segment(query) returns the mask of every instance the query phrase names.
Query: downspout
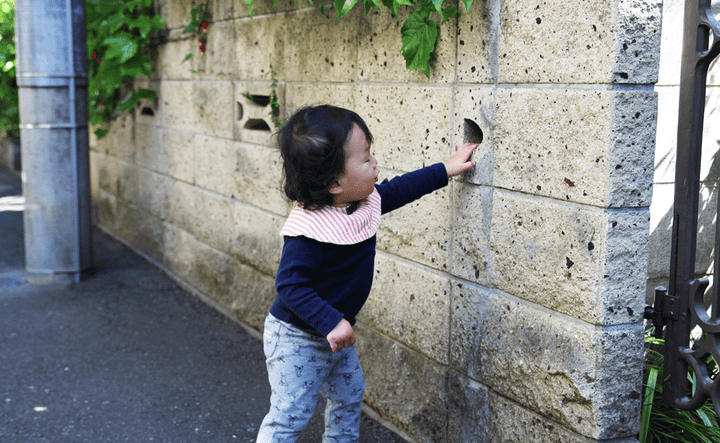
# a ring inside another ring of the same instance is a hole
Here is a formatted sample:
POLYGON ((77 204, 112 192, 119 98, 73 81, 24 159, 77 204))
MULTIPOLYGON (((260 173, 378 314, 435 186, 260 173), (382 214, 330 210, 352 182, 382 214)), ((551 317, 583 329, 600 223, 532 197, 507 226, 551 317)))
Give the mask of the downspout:
POLYGON ((82 273, 92 266, 92 253, 90 213, 89 157, 87 113, 87 83, 85 10, 84 0, 15 0, 16 22, 17 82, 19 87, 23 193, 26 201, 25 227, 26 272, 28 281, 39 284, 59 282, 79 282, 82 273))

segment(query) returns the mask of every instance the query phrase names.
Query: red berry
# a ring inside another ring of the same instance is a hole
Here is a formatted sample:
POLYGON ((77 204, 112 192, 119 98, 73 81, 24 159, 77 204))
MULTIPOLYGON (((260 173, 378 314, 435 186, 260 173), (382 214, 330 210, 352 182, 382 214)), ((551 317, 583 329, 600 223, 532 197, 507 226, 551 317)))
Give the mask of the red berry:
POLYGON ((204 53, 206 49, 204 45, 200 45, 200 51, 204 53))
POLYGON ((99 101, 98 103, 100 106, 104 106, 104 102, 103 101, 99 101))
POLYGON ((209 26, 207 22, 203 22, 202 25, 201 24, 203 30, 207 30, 208 26, 209 26))
POLYGON ((97 58, 97 53, 98 52, 94 51, 92 53, 92 58, 95 59, 97 58))

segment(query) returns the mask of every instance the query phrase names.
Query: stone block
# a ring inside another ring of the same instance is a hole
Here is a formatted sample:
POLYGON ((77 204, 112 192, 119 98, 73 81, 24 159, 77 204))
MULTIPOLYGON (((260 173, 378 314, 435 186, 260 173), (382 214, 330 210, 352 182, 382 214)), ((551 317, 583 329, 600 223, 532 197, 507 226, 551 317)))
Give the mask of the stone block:
POLYGON ((197 136, 189 132, 163 129, 162 133, 158 134, 158 142, 165 144, 163 145, 150 144, 145 150, 148 160, 154 161, 158 166, 161 173, 164 166, 169 176, 181 181, 191 184, 195 182, 196 172, 196 163, 195 159, 198 146, 196 142, 197 136))
POLYGON ((321 84, 292 83, 285 86, 286 96, 286 119, 289 119, 294 112, 303 107, 328 104, 352 110, 355 110, 354 93, 354 87, 349 85, 327 83, 321 84))
POLYGON ((159 124, 171 129, 230 139, 233 139, 233 124, 236 107, 233 98, 233 82, 212 81, 204 82, 170 81, 163 81, 160 85, 160 92, 159 110, 161 117, 159 124))
POLYGON ((230 198, 236 199, 280 215, 287 215, 289 203, 282 192, 281 177, 282 171, 279 150, 227 140, 207 137, 197 137, 197 144, 203 147, 203 152, 196 155, 195 183, 199 186, 230 198))
POLYGON ((272 106, 273 92, 279 108, 277 118, 284 120, 283 112, 284 108, 284 85, 278 85, 273 89, 270 82, 257 83, 245 82, 234 82, 234 102, 235 112, 233 124, 233 139, 240 141, 268 146, 276 146, 276 141, 273 136, 280 128, 276 125, 272 106))
POLYGON ((169 190, 172 185, 173 179, 163 174, 159 174, 150 170, 142 168, 137 168, 137 177, 138 199, 134 203, 161 220, 167 220, 172 209, 168 204, 168 196, 169 190))
POLYGON ((369 298, 359 316, 359 321, 443 364, 448 364, 450 284, 446 277, 402 261, 383 253, 376 254, 374 285, 369 298))
POLYGON ((445 367, 429 360, 424 357, 376 332, 362 324, 358 323, 354 328, 357 337, 356 348, 362 365, 365 369, 366 388, 364 401, 391 423, 410 435, 419 443, 431 443, 447 441, 446 371, 445 367))
POLYGON ((594 324, 619 324, 638 320, 641 315, 647 257, 647 238, 649 215, 647 211, 604 211, 562 205, 545 200, 533 199, 513 193, 495 191, 493 202, 490 242, 489 278, 492 286, 508 293, 594 324))
POLYGON ((469 13, 464 10, 464 5, 459 5, 461 11, 458 17, 457 34, 457 81, 465 83, 493 83, 497 76, 497 70, 496 49, 498 34, 493 22, 493 10, 498 2, 473 2, 469 13))
POLYGON ((176 147, 170 144, 168 140, 169 131, 160 126, 141 124, 135 124, 136 144, 136 153, 135 158, 136 164, 142 165, 143 167, 156 172, 168 175, 171 168, 169 163, 168 150, 172 152, 176 147))
POLYGON ((451 274, 486 285, 488 281, 489 237, 491 228, 492 188, 478 186, 455 182, 453 186, 453 208, 451 274))
POLYGON ((253 268, 267 275, 274 276, 278 269, 283 243, 283 239, 279 234, 285 219, 281 217, 240 202, 232 201, 231 208, 231 226, 228 239, 231 255, 240 263, 253 268))
POLYGON ((190 13, 196 3, 192 0, 159 0, 155 3, 156 11, 162 16, 164 23, 164 27, 170 29, 179 28, 183 29, 190 23, 191 15, 190 13))
POLYGON ((361 85, 357 88, 355 101, 356 111, 365 120, 374 136, 372 151, 379 163, 380 167, 404 171, 412 171, 421 167, 444 161, 449 158, 451 146, 452 120, 451 108, 452 98, 452 90, 445 88, 440 88, 409 86, 381 86, 361 85))
POLYGON ((456 88, 454 99, 454 136, 453 144, 460 146, 465 143, 479 143, 471 158, 477 162, 476 168, 462 175, 457 179, 477 184, 493 185, 493 170, 494 166, 493 155, 495 150, 494 143, 494 129, 495 95, 493 89, 480 87, 474 88, 456 88))
MULTIPOLYGON (((232 21, 222 22, 213 21, 209 26, 205 36, 206 44, 206 50, 204 53, 200 52, 198 39, 193 40, 194 45, 194 58, 204 63, 203 69, 204 75, 202 76, 203 80, 229 81, 237 79, 237 68, 239 64, 237 58, 238 54, 236 41, 237 35, 236 31, 237 27, 236 23, 232 21)), ((222 2, 214 2, 217 8, 222 2)), ((195 70, 200 72, 200 68, 195 70)))
POLYGON ((448 443, 488 442, 490 438, 489 428, 490 424, 490 393, 488 388, 454 371, 448 371, 448 443))
POLYGON ((217 250, 200 241, 189 243, 193 245, 191 268, 187 278, 189 283, 195 287, 204 294, 210 297, 225 307, 231 306, 233 295, 231 292, 235 279, 236 263, 232 257, 217 250))
POLYGON ((230 307, 240 321, 256 329, 262 331, 264 327, 264 322, 269 310, 277 295, 274 283, 274 278, 263 273, 252 267, 236 263, 235 272, 235 279, 231 287, 230 291, 232 302, 230 307))
POLYGON ((158 261, 164 264, 164 252, 165 248, 164 241, 167 224, 138 206, 130 202, 122 202, 118 201, 116 208, 116 226, 115 233, 133 246, 153 259, 158 261))
MULTIPOLYGON (((449 252, 451 240, 450 197, 450 187, 445 187, 392 212, 384 214, 377 234, 377 248, 385 251, 440 270, 448 271, 449 252)), ((382 171, 380 179, 392 179, 395 175, 388 171, 382 171)))
POLYGON ((494 339, 486 336, 483 326, 486 321, 485 316, 494 314, 489 310, 491 296, 495 298, 490 290, 482 287, 461 282, 453 281, 451 285, 450 341, 449 366, 475 380, 483 380, 484 376, 482 345, 484 339, 494 339))
POLYGON ((499 44, 499 69, 498 82, 503 83, 569 83, 574 84, 601 83, 621 83, 652 84, 657 82, 660 46, 661 2, 656 0, 614 1, 588 4, 579 0, 567 2, 546 3, 539 6, 536 2, 525 1, 500 4, 499 44))
POLYGON ((137 176, 137 168, 134 166, 109 156, 97 157, 96 166, 98 168, 99 182, 99 188, 113 194, 118 198, 124 201, 131 202, 136 202, 138 197, 137 176))
POLYGON ((94 151, 100 152, 126 162, 133 163, 136 155, 134 125, 133 118, 131 115, 123 114, 116 120, 106 124, 102 127, 110 131, 105 136, 99 139, 93 135, 95 139, 94 151))
POLYGON ((454 82, 455 77, 455 61, 457 25, 457 21, 453 19, 438 27, 438 38, 435 52, 436 58, 430 65, 430 78, 419 70, 407 71, 406 63, 401 51, 402 46, 401 31, 404 22, 414 9, 406 6, 399 6, 398 17, 393 17, 385 7, 381 10, 374 8, 366 16, 363 10, 359 18, 358 61, 359 70, 357 79, 361 81, 380 82, 444 83, 454 82))
MULTIPOLYGON (((234 22, 235 44, 234 49, 236 66, 234 74, 236 80, 270 80, 271 70, 275 70, 282 78, 292 79, 288 74, 284 58, 288 26, 293 29, 291 24, 297 21, 293 16, 277 15, 270 15, 249 19, 245 19, 234 22)), ((270 2, 262 1, 255 2, 258 6, 270 2)))
POLYGON ((651 92, 615 92, 607 91, 524 89, 500 89, 497 94, 497 108, 495 118, 494 186, 554 198, 599 206, 648 206, 651 199, 653 151, 657 111, 656 95, 651 92))
POLYGON ((191 80, 196 76, 190 71, 199 69, 198 63, 198 59, 202 57, 199 48, 199 42, 188 34, 182 34, 180 29, 170 33, 169 41, 163 44, 158 47, 159 56, 157 58, 157 66, 153 73, 153 77, 167 81, 173 80, 177 81, 182 80, 191 80), (192 54, 191 58, 186 60, 188 54, 192 54))
POLYGON ((98 188, 96 196, 93 196, 93 200, 97 207, 97 219, 100 225, 104 226, 114 232, 117 228, 117 199, 115 195, 107 191, 98 188))
MULTIPOLYGON (((585 437, 569 430, 558 423, 540 415, 525 409, 513 402, 491 391, 490 395, 491 407, 491 437, 488 441, 494 443, 515 443, 519 442, 548 443, 596 443, 597 440, 585 437)), ((636 438, 626 440, 612 440, 620 443, 637 443, 636 438)))
POLYGON ((479 327, 482 337, 479 344, 482 375, 480 382, 494 391, 571 430, 587 437, 603 440, 634 435, 638 432, 643 362, 643 327, 641 322, 620 327, 598 328, 486 290, 466 285, 457 289, 464 292, 479 291, 477 295, 487 297, 479 327))
POLYGON ((282 18, 287 26, 284 40, 283 63, 276 71, 281 73, 280 79, 291 79, 295 81, 330 82, 351 82, 356 80, 358 70, 357 61, 358 55, 356 41, 358 37, 358 20, 363 8, 357 7, 340 20, 335 21, 334 11, 328 9, 325 16, 316 9, 302 10, 282 18))

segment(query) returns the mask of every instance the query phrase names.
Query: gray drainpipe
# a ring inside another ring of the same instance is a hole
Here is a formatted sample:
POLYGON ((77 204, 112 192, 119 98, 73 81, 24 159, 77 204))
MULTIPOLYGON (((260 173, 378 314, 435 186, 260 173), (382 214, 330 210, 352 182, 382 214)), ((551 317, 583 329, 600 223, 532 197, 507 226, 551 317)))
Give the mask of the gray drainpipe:
POLYGON ((92 266, 87 101, 87 71, 85 5, 83 0, 15 0, 16 28, 17 81, 19 89, 23 192, 26 204, 24 224, 25 228, 26 272, 28 281, 38 284, 79 282, 82 273, 92 266))

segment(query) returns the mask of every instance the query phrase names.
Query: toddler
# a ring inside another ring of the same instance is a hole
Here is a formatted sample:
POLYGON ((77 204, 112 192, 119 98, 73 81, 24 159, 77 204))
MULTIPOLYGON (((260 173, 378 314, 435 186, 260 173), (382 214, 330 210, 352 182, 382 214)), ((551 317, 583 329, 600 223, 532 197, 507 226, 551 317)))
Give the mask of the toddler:
POLYGON ((449 160, 377 184, 379 164, 369 151, 373 138, 365 122, 353 111, 326 105, 299 109, 278 134, 284 171, 284 193, 296 203, 280 233, 285 239, 276 280, 277 297, 265 321, 264 350, 271 389, 271 407, 259 430, 258 443, 294 443, 313 414, 319 392, 326 396, 324 443, 357 442, 365 383, 354 346, 355 340, 352 326, 370 291, 373 278, 376 237, 381 215, 398 208, 448 184, 448 179, 474 167, 476 162, 468 161, 477 144, 454 146, 449 160))

